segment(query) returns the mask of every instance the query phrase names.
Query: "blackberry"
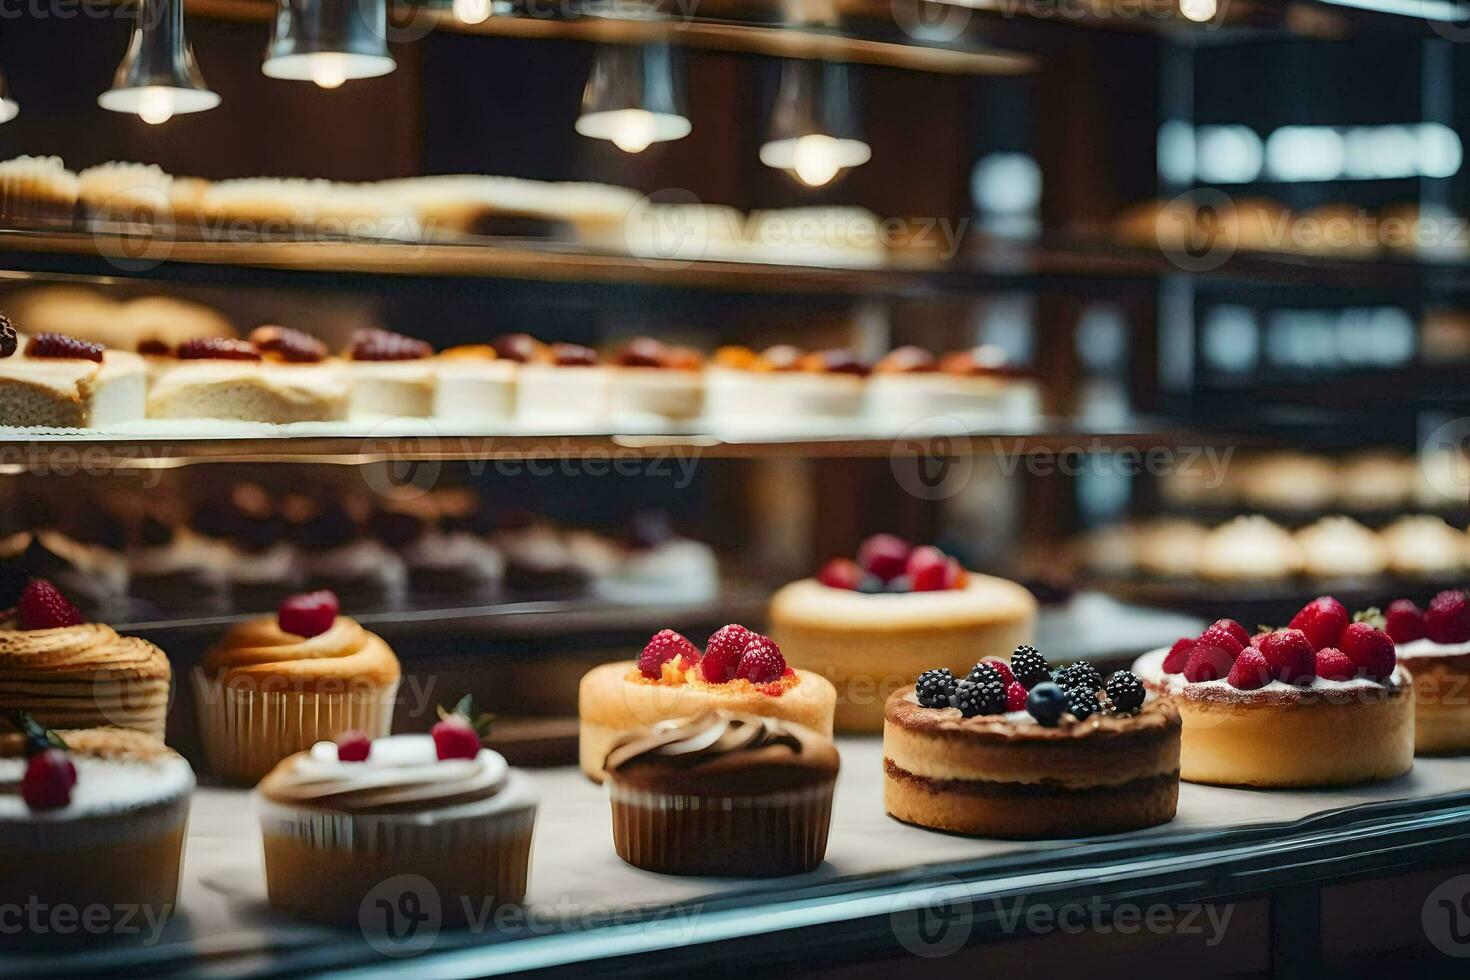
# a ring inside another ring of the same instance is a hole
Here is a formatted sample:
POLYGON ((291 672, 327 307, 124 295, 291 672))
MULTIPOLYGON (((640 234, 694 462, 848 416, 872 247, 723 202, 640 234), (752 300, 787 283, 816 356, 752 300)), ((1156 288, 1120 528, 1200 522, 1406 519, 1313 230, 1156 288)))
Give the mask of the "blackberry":
POLYGON ((1060 687, 1050 682, 1041 682, 1031 689, 1027 697, 1026 709, 1037 722, 1046 727, 1056 726, 1067 707, 1066 696, 1060 687))
POLYGON ((942 708, 950 706, 950 700, 955 692, 956 682, 951 671, 947 668, 937 668, 920 673, 916 683, 916 694, 920 705, 931 708, 942 708))
POLYGON ((959 681, 956 685, 952 703, 966 717, 1004 713, 1006 702, 1004 686, 997 675, 977 681, 967 678, 959 681))
POLYGON ((1029 689, 1050 679, 1050 675, 1045 658, 1032 646, 1023 644, 1017 647, 1011 656, 1010 663, 1014 678, 1029 689))
POLYGON ((1100 705, 1094 691, 1080 687, 1073 687, 1065 692, 1066 701, 1068 710, 1079 720, 1084 720, 1100 710, 1100 705))
POLYGON ((967 676, 969 680, 978 683, 987 681, 991 678, 999 679, 1002 684, 1002 689, 1005 685, 1005 678, 989 663, 982 661, 976 663, 971 669, 967 676))
POLYGON ((1102 677, 1096 668, 1087 661, 1078 661, 1058 671, 1058 681, 1064 689, 1080 688, 1089 692, 1095 692, 1103 687, 1102 677))
POLYGON ((1107 680, 1106 689, 1107 695, 1115 713, 1130 714, 1140 710, 1145 699, 1145 691, 1138 677, 1130 671, 1123 670, 1113 673, 1107 680))

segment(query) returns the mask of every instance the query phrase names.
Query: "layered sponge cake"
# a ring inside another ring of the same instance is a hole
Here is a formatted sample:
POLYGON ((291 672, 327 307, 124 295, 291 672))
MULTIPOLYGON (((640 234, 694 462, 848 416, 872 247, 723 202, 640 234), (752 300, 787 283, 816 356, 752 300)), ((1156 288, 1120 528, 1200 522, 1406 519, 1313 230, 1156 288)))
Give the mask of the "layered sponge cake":
POLYGON ((1413 677, 1415 709, 1414 729, 1416 754, 1446 754, 1470 752, 1470 595, 1461 590, 1446 590, 1435 596, 1423 611, 1412 600, 1400 599, 1387 606, 1384 629, 1395 643, 1398 661, 1413 677))

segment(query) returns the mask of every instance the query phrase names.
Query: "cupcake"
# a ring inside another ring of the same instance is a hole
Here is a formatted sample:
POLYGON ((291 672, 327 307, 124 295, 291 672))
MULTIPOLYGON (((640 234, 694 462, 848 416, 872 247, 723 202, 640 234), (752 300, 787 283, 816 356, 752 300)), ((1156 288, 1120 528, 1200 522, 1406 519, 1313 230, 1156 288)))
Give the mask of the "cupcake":
POLYGON ((1431 515, 1404 516, 1379 532, 1388 552, 1390 568, 1393 572, 1410 577, 1452 576, 1458 574, 1465 566, 1467 555, 1464 535, 1442 519, 1431 515))
POLYGON ((1317 578, 1372 577, 1383 573, 1388 561, 1386 549, 1375 532, 1349 517, 1339 515, 1322 518, 1313 524, 1297 531, 1295 536, 1303 556, 1303 571, 1308 575, 1317 578))
POLYGON ((665 874, 767 877, 796 874, 817 869, 825 855, 839 757, 830 739, 804 726, 777 718, 713 709, 690 719, 672 719, 624 735, 612 746, 604 762, 610 792, 614 842, 619 858, 636 867, 665 874))
POLYGON ((158 740, 138 732, 111 728, 50 732, 20 712, 14 718, 23 733, 0 737, 0 865, 4 870, 6 899, 55 909, 127 911, 139 922, 157 923, 175 910, 190 796, 196 782, 188 763, 158 740))
POLYGON ((33 715, 41 725, 56 728, 118 727, 139 731, 157 738, 163 738, 172 675, 169 661, 160 649, 142 638, 120 636, 108 625, 83 622, 80 612, 47 579, 30 580, 19 594, 0 596, 0 603, 15 606, 9 619, 0 616, 0 710, 21 710, 33 715))
POLYGON ((228 590, 227 567, 229 557, 225 546, 193 532, 166 513, 145 513, 137 523, 127 554, 132 595, 174 605, 193 600, 207 602, 223 595, 228 590))
POLYGON ((67 169, 60 157, 51 156, 43 157, 20 156, 0 163, 0 218, 19 225, 40 225, 70 228, 78 198, 78 176, 67 169))
POLYGON ((340 925, 359 925, 363 902, 386 881, 407 874, 433 888, 446 923, 464 922, 467 914, 521 902, 525 895, 536 801, 523 776, 511 770, 502 756, 480 746, 481 728, 467 718, 472 709, 465 700, 427 735, 401 735, 371 740, 362 732, 345 733, 337 742, 323 741, 280 762, 257 786, 256 797, 263 837, 268 899, 273 907, 296 916, 340 925))
POLYGON ((222 778, 254 783, 285 757, 346 730, 360 730, 377 737, 388 734, 400 673, 399 663, 387 644, 351 618, 338 615, 338 597, 326 591, 288 597, 275 615, 247 621, 232 628, 204 657, 192 678, 201 735, 210 769, 222 778))
POLYGON ((1261 515, 1243 515, 1235 518, 1211 531, 1202 542, 1198 557, 1198 572, 1203 578, 1214 581, 1277 580, 1293 576, 1301 570, 1303 550, 1291 533, 1261 515))
POLYGON ((112 161, 82 170, 77 176, 78 205, 82 219, 99 223, 118 222, 147 225, 171 220, 170 190, 174 178, 156 165, 112 161))
POLYGON ((398 596, 407 587, 408 575, 404 561, 379 541, 366 534, 367 505, 356 497, 324 507, 307 498, 292 495, 285 502, 286 519, 293 525, 293 538, 303 554, 307 582, 329 589, 355 602, 380 603, 398 596))

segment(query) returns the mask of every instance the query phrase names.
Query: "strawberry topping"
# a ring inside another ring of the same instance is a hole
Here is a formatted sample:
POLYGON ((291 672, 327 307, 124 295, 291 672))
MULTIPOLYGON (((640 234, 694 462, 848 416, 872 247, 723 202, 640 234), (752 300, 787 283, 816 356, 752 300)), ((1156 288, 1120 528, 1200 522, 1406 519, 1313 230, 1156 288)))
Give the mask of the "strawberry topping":
POLYGON ((1426 616, 1426 635, 1434 642, 1444 644, 1459 643, 1470 641, 1470 603, 1465 592, 1457 590, 1448 590, 1440 593, 1431 600, 1426 616))
POLYGON ((1357 669, 1351 660, 1339 649, 1332 647, 1327 647, 1317 651, 1315 657, 1317 675, 1325 679, 1342 681, 1347 680, 1355 676, 1357 669))
POLYGON ((1388 634, 1364 622, 1350 624, 1343 632, 1338 646, 1355 667, 1355 672, 1381 681, 1392 675, 1396 665, 1396 659, 1394 642, 1388 634))
POLYGON ((1400 599, 1389 604, 1385 614, 1386 623, 1385 630, 1394 641, 1399 644, 1407 643, 1422 639, 1427 635, 1427 625, 1425 613, 1412 601, 1407 599, 1400 599))
POLYGON ((642 651, 638 660, 638 670, 646 677, 657 680, 662 676, 663 665, 667 662, 679 658, 679 666, 687 669, 693 666, 699 659, 699 651, 687 638, 670 629, 664 629, 654 635, 642 651))
POLYGON ((1273 632, 1262 639, 1258 649, 1271 667, 1274 678, 1293 684, 1309 683, 1315 675, 1315 651, 1310 641, 1301 630, 1288 628, 1273 632))
POLYGON ((1163 670, 1168 673, 1182 673, 1185 668, 1188 658, 1196 643, 1194 639, 1186 637, 1176 641, 1164 659, 1163 670))
POLYGON ((1335 598, 1324 596, 1315 599, 1300 610, 1290 621, 1289 628, 1300 630, 1317 650, 1335 645, 1351 618, 1345 606, 1335 598))

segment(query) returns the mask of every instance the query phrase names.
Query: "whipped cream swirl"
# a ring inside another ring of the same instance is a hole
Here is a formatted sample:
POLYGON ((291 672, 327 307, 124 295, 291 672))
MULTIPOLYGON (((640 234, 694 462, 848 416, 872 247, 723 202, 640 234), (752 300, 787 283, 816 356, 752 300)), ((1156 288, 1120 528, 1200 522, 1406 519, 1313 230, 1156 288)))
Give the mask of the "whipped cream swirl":
POLYGON ((312 749, 284 760, 261 783, 258 790, 264 798, 274 803, 361 814, 390 813, 442 809, 491 800, 506 788, 509 770, 503 756, 483 748, 474 759, 439 760, 430 735, 405 735, 376 739, 366 762, 343 762, 338 759, 337 746, 331 742, 318 742, 312 749))

